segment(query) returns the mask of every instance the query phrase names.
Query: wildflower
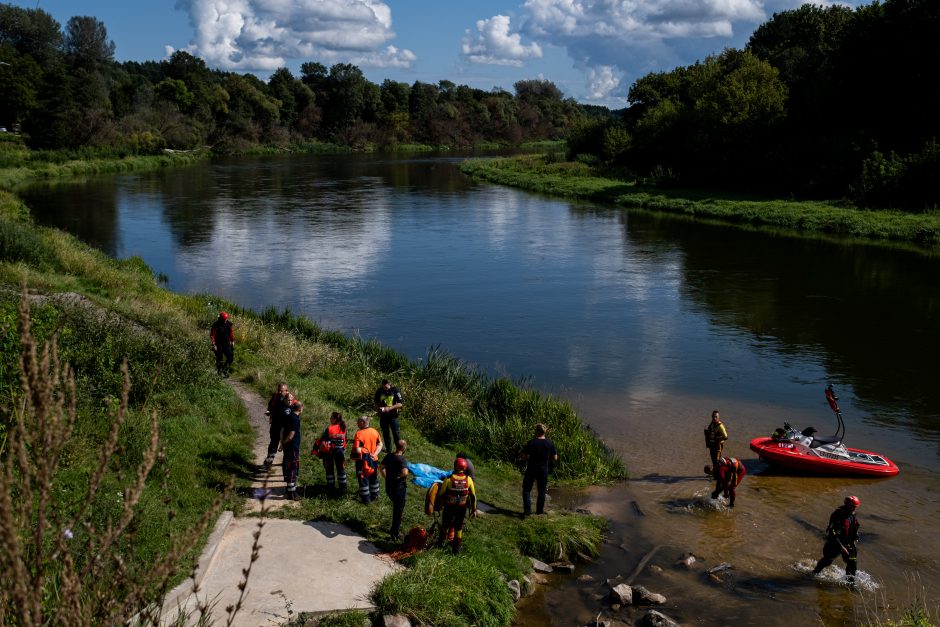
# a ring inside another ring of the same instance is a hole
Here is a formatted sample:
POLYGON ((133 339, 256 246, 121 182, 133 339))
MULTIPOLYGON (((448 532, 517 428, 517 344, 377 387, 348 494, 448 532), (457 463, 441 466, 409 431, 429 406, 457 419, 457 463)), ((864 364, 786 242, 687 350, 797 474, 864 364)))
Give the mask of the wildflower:
POLYGON ((73 532, 69 528, 65 528, 62 532, 63 535, 66 540, 72 540, 74 536, 73 532))

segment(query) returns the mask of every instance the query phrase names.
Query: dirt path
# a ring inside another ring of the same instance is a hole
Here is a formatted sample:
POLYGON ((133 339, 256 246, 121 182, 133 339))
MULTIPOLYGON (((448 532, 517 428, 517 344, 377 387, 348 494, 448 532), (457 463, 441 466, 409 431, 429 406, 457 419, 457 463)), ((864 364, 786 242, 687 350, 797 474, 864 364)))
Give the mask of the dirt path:
MULTIPOLYGON (((243 607, 232 624, 241 627, 257 627, 263 625, 280 625, 301 612, 322 613, 339 610, 372 608, 369 595, 376 583, 401 567, 381 553, 374 545, 344 526, 327 522, 265 519, 259 540, 261 547, 258 560, 253 564, 243 607)), ((227 617, 224 609, 237 601, 242 571, 248 564, 260 518, 250 515, 261 511, 262 501, 250 498, 242 517, 222 516, 200 559, 200 600, 207 599, 216 605, 212 615, 215 623, 223 625, 227 617)), ((267 490, 268 496, 264 502, 266 509, 297 508, 298 503, 284 499, 284 485, 279 466, 280 453, 269 476, 260 465, 266 455, 269 436, 265 400, 237 381, 229 381, 248 411, 256 434, 254 452, 259 468, 253 480, 252 491, 267 490)), ((187 580, 167 597, 163 613, 171 620, 179 607, 189 610, 197 604, 192 592, 192 582, 187 580)))

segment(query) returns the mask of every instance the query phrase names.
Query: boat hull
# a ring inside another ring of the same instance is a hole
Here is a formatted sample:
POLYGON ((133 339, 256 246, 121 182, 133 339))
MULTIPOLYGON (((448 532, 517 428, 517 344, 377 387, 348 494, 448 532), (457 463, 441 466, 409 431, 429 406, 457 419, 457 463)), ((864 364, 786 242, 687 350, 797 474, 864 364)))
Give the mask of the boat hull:
POLYGON ((781 442, 768 437, 754 438, 750 443, 750 447, 765 462, 781 467, 802 472, 830 476, 841 475, 879 477, 890 477, 898 474, 899 468, 894 462, 876 453, 845 447, 849 453, 873 457, 884 461, 884 464, 876 464, 823 458, 803 452, 788 442, 781 442))

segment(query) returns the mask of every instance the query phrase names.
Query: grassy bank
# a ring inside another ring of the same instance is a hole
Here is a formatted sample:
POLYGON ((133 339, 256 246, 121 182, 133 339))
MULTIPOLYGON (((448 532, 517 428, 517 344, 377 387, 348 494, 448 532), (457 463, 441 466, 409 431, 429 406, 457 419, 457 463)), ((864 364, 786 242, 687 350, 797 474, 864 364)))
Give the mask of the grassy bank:
MULTIPOLYGON (((147 417, 155 413, 164 452, 133 517, 134 539, 118 547, 127 573, 143 572, 212 506, 233 474, 236 479, 236 496, 225 496, 225 507, 237 509, 253 465, 247 417, 229 387, 214 375, 206 333, 220 306, 234 313, 238 343, 235 373, 265 395, 284 379, 308 407, 304 413, 305 451, 325 425, 329 411, 338 410, 350 419, 371 409, 372 394, 383 376, 391 377, 406 395, 407 406, 402 425, 411 460, 448 468, 457 449, 466 449, 476 464, 480 499, 495 509, 470 522, 463 555, 432 551, 410 559, 409 568, 382 583, 374 597, 381 609, 404 612, 435 625, 506 625, 512 619, 514 603, 502 577, 519 578, 530 568, 524 554, 550 560, 595 552, 603 522, 580 514, 559 512, 525 521, 515 515, 520 511, 518 452, 536 421, 547 422, 562 457, 555 479, 576 485, 624 478, 623 467, 581 423, 568 403, 519 388, 506 379, 491 380, 441 351, 417 363, 374 342, 361 342, 327 330, 285 311, 248 312, 208 296, 181 296, 159 288, 151 270, 138 258, 116 262, 59 231, 34 226, 16 195, 1 194, 0 203, 0 313, 3 319, 0 403, 5 409, 0 440, 6 442, 20 402, 18 356, 21 347, 16 314, 22 284, 31 293, 33 334, 41 341, 57 336, 59 357, 76 369, 76 425, 58 474, 50 479, 56 507, 65 512, 80 510, 82 489, 95 471, 99 451, 123 394, 122 359, 129 361, 128 418, 121 428, 122 453, 108 466, 109 478, 90 509, 95 528, 101 528, 122 512, 122 480, 132 477, 148 442, 147 417), (457 608, 449 601, 457 595, 465 600, 457 608), (460 580, 451 575, 458 570, 467 574, 460 580)), ((322 466, 305 455, 299 482, 307 496, 299 510, 280 514, 345 523, 382 545, 392 513, 387 499, 366 507, 353 498, 331 499, 324 494, 322 466)), ((403 525, 430 524, 422 512, 423 491, 411 486, 403 525)), ((77 541, 73 560, 83 564, 96 558, 77 541)), ((90 594, 107 593, 109 577, 88 583, 90 594)), ((176 580, 188 573, 189 557, 181 558, 176 580)), ((18 532, 28 535, 33 524, 23 519, 18 532)), ((52 593, 43 600, 51 609, 58 601, 52 593)))
POLYGON ((614 205, 666 212, 735 224, 777 227, 810 234, 815 233, 852 236, 876 241, 908 243, 935 252, 940 246, 940 211, 916 214, 885 210, 864 210, 832 202, 767 199, 696 190, 669 190, 643 186, 604 176, 589 165, 578 162, 559 162, 552 156, 536 155, 500 159, 472 160, 461 165, 462 171, 477 178, 530 191, 614 205))

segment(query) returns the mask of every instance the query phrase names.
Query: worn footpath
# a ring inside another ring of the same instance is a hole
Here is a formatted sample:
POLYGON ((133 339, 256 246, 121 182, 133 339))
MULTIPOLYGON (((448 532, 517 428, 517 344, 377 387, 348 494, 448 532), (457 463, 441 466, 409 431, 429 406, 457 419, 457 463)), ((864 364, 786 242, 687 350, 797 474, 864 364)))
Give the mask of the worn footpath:
POLYGON ((233 387, 248 410, 255 433, 254 458, 260 462, 251 486, 254 497, 248 500, 242 516, 234 517, 228 512, 222 515, 202 555, 197 578, 199 590, 193 595, 193 580, 187 580, 167 596, 163 612, 169 622, 174 620, 180 609, 190 613, 200 602, 213 604, 212 616, 215 623, 227 621, 226 608, 237 603, 240 592, 238 586, 249 563, 256 534, 259 530, 260 557, 252 566, 243 604, 232 625, 248 627, 282 624, 302 612, 320 614, 339 610, 372 608, 368 595, 376 583, 400 567, 361 536, 341 525, 327 522, 272 519, 252 515, 283 508, 297 508, 297 503, 284 499, 284 487, 278 462, 269 475, 260 464, 267 454, 268 424, 264 414, 266 401, 237 381, 230 381, 233 387))

